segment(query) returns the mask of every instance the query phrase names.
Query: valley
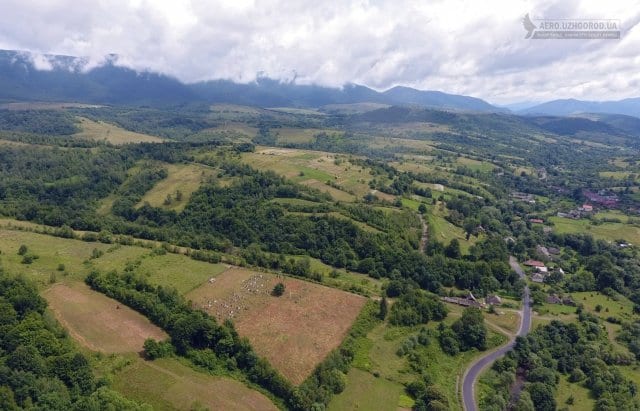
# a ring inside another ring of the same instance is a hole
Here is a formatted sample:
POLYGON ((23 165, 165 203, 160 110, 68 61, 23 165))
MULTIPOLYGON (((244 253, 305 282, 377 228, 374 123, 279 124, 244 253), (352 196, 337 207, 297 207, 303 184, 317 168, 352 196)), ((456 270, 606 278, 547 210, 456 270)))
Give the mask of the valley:
MULTIPOLYGON (((474 363, 513 340, 520 327, 523 289, 531 288, 533 316, 528 345, 563 327, 575 327, 562 332, 606 363, 608 372, 620 375, 619 404, 634 404, 631 385, 637 378, 636 326, 640 269, 637 263, 638 220, 636 148, 585 143, 575 147, 575 138, 545 131, 517 117, 462 114, 379 106, 344 117, 304 110, 258 109, 239 106, 214 106, 205 112, 60 105, 45 112, 20 109, 6 112, 0 154, 4 165, 0 189, 0 261, 5 276, 20 276, 35 285, 48 306, 46 313, 63 328, 96 374, 107 380, 110 389, 129 400, 158 409, 354 409, 463 409, 463 378, 474 363), (188 131, 161 118, 198 118, 199 126, 188 131), (526 267, 523 279, 508 264, 511 255, 526 267)), ((575 410, 606 400, 596 386, 572 374, 600 373, 581 362, 559 367, 556 350, 548 353, 554 361, 533 367, 520 341, 505 357, 482 369, 474 389, 479 410, 497 409, 534 395, 575 410), (524 395, 516 398, 509 381, 524 381, 524 395), (534 368, 540 373, 559 376, 538 381, 534 368)))

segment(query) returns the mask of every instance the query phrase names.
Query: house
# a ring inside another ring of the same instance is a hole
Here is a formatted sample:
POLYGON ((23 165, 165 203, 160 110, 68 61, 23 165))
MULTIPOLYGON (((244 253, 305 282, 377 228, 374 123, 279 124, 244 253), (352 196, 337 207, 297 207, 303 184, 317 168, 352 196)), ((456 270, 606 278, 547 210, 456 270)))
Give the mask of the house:
POLYGON ((537 283, 544 283, 545 275, 541 273, 536 273, 531 276, 531 281, 537 283))
POLYGON ((545 266, 537 266, 539 267, 535 267, 536 272, 544 274, 547 274, 548 272, 548 268, 545 266))
POLYGON ((532 204, 535 204, 535 200, 533 195, 531 194, 519 192, 513 192, 512 194, 511 192, 511 197, 516 199, 522 201, 532 204))
POLYGON ((555 294, 550 294, 547 298, 547 303, 551 304, 555 304, 572 306, 576 306, 576 304, 570 295, 562 296, 562 297, 554 293, 555 294))
POLYGON ((467 307, 483 308, 484 304, 481 303, 476 300, 471 292, 467 297, 463 298, 459 297, 441 297, 441 300, 447 302, 467 307))
POLYGON ((581 205, 583 206, 579 208, 579 212, 580 211, 584 212, 589 213, 593 212, 593 206, 585 203, 585 204, 581 205))
POLYGON ((501 305, 502 301, 500 297, 496 295, 488 295, 485 299, 485 303, 489 305, 501 305))
POLYGON ((557 248, 553 247, 548 247, 547 250, 548 251, 550 255, 556 256, 560 254, 561 252, 561 250, 557 248))
POLYGON ((543 262, 535 260, 530 259, 523 262, 523 265, 533 267, 544 267, 545 265, 543 262))
POLYGON ((533 224, 543 224, 544 222, 544 220, 535 218, 531 218, 530 220, 529 218, 529 222, 533 224))
POLYGON ((618 205, 619 199, 616 195, 608 195, 606 191, 600 190, 597 194, 589 190, 584 190, 583 193, 584 195, 590 202, 599 204, 606 207, 614 207, 618 205))
POLYGON ((548 259, 550 258, 550 254, 546 246, 538 245, 536 247, 536 251, 537 255, 543 259, 548 259))
POLYGON ((547 170, 543 167, 541 167, 536 170, 538 178, 542 180, 548 179, 547 178, 547 170))
POLYGON ((547 303, 552 304, 562 304, 562 299, 556 294, 551 294, 546 298, 547 303))

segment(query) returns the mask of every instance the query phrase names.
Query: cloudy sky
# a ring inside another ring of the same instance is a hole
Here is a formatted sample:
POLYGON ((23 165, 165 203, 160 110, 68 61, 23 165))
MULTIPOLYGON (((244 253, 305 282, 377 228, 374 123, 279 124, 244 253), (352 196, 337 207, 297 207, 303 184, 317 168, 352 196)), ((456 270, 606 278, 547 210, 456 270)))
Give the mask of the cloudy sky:
POLYGON ((601 100, 640 96, 640 0, 528 0, 483 1, 379 0, 287 0, 201 0, 0 0, 0 48, 89 57, 97 65, 107 53, 118 53, 120 63, 138 69, 149 69, 170 74, 186 82, 220 78, 249 82, 261 75, 299 83, 338 86, 350 82, 381 89, 402 85, 476 96, 498 104, 568 98, 601 100), (522 19, 528 12, 532 19, 616 19, 620 21, 623 37, 619 40, 526 40, 522 19))

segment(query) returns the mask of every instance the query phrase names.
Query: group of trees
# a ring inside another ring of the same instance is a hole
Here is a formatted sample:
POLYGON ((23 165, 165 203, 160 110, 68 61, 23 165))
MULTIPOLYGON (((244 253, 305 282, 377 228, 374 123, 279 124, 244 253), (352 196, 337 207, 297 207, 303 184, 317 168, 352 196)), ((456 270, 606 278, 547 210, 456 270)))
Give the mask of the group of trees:
POLYGON ((46 302, 38 293, 35 287, 22 277, 14 277, 0 270, 0 409, 11 411, 21 409, 64 410, 101 410, 105 409, 140 410, 151 410, 149 406, 141 406, 124 398, 106 387, 104 381, 98 380, 93 374, 88 360, 77 350, 64 331, 57 323, 45 314, 46 302))
POLYGON ((450 327, 441 322, 438 327, 438 337, 442 350, 450 355, 455 355, 462 351, 467 351, 474 348, 484 351, 487 347, 487 331, 482 312, 477 308, 469 307, 464 309, 462 316, 454 322, 450 327))
POLYGON ((555 398, 560 373, 566 375, 570 382, 581 383, 589 389, 596 400, 596 410, 631 409, 638 409, 640 402, 637 395, 637 386, 622 375, 616 364, 628 364, 630 360, 623 355, 613 353, 605 331, 601 328, 596 317, 581 312, 578 323, 567 324, 559 321, 553 321, 547 325, 539 327, 525 337, 518 337, 514 350, 493 365, 491 373, 491 384, 493 391, 484 399, 483 408, 489 410, 503 410, 510 401, 510 387, 515 378, 514 374, 518 372, 525 379, 524 396, 520 396, 516 409, 543 411, 553 411, 558 407, 555 398))
POLYGON ((394 325, 411 326, 421 324, 425 324, 432 320, 435 321, 440 321, 446 317, 447 313, 447 309, 437 296, 430 295, 419 289, 410 288, 407 292, 403 293, 394 303, 391 307, 388 317, 390 323, 394 325))

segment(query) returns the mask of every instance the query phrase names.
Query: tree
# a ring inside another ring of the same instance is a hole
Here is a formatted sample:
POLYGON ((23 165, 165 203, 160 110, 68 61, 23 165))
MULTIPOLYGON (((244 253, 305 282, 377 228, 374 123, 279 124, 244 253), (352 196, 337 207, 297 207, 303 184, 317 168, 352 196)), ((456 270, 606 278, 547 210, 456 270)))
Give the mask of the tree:
POLYGON ((388 310, 388 304, 387 300, 385 296, 384 295, 380 301, 378 317, 382 320, 386 318, 388 310))
POLYGON ((535 406, 536 411, 554 411, 556 408, 556 404, 553 393, 552 389, 547 385, 543 383, 538 382, 534 382, 527 387, 527 390, 529 393, 532 401, 535 406))
POLYGON ((459 259, 461 256, 460 244, 458 239, 454 238, 454 240, 453 238, 447 247, 446 247, 444 252, 446 256, 450 258, 459 259))
POLYGON ((271 294, 274 296, 278 297, 283 295, 285 291, 285 286, 282 282, 278 282, 274 287, 271 294))
POLYGON ((422 203, 421 202, 418 208, 419 213, 424 215, 427 211, 427 207, 426 204, 422 203))
POLYGON ((5 386, 0 386, 0 409, 10 411, 16 411, 20 409, 15 401, 13 391, 9 387, 5 386))
POLYGON ((482 313, 478 308, 469 307, 464 309, 462 316, 452 324, 452 329, 456 334, 460 343, 460 348, 464 351, 474 348, 482 350, 486 350, 486 340, 487 330, 482 313))
POLYGON ((17 254, 23 256, 28 252, 28 248, 25 244, 21 244, 19 248, 17 254))
POLYGON ((523 390, 522 392, 521 390, 520 396, 516 404, 515 403, 514 411, 535 411, 535 407, 530 395, 529 392, 523 390))

